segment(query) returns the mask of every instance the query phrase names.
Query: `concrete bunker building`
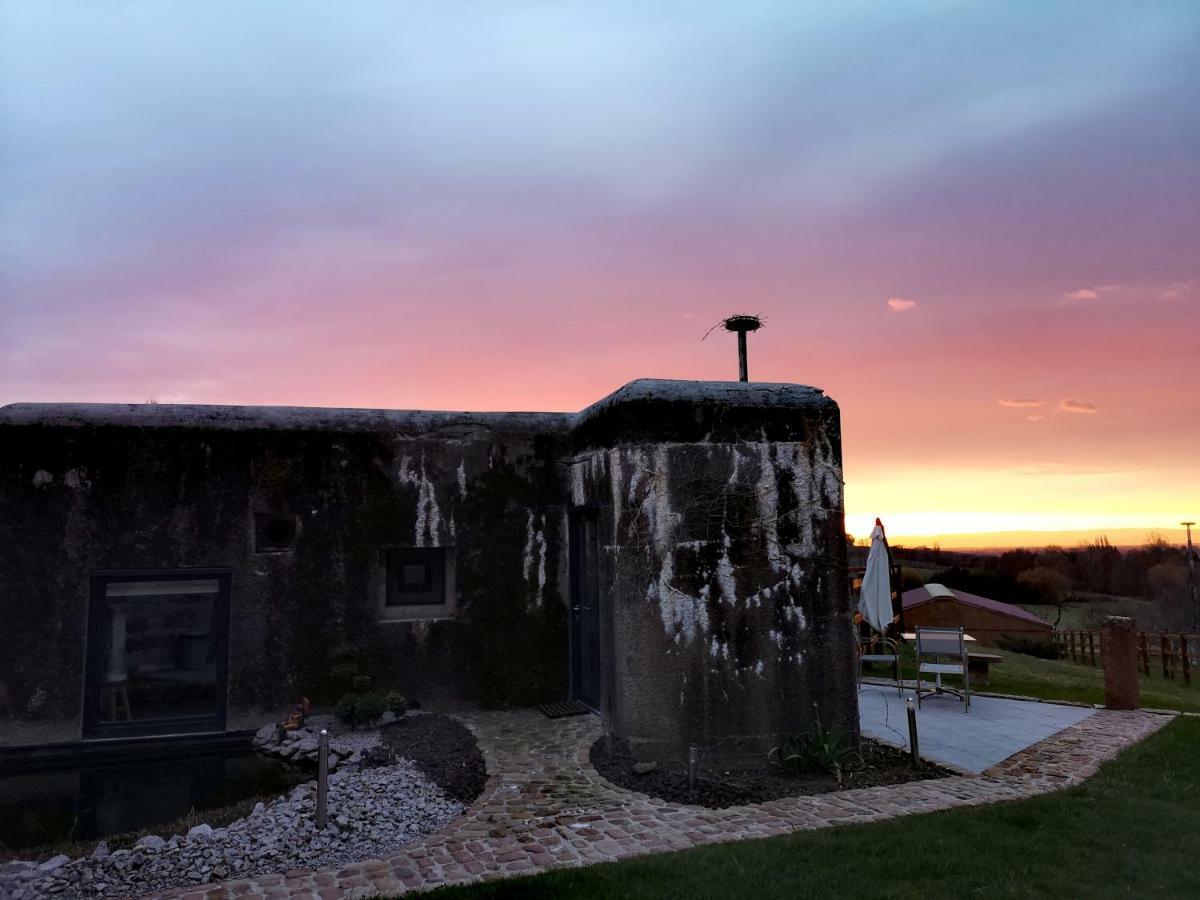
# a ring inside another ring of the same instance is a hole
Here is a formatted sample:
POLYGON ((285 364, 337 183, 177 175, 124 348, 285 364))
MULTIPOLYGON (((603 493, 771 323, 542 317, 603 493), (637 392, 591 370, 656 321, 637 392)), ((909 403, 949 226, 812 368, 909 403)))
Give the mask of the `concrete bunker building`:
POLYGON ((379 688, 502 706, 575 698, 602 713, 642 759, 681 760, 695 743, 715 758, 757 755, 819 716, 824 724, 857 733, 853 641, 846 573, 839 409, 818 389, 788 384, 638 380, 579 413, 482 413, 212 406, 14 404, 0 412, 0 747, 29 749, 103 739, 222 733, 255 728, 304 696, 328 703, 333 659, 351 653, 379 688))

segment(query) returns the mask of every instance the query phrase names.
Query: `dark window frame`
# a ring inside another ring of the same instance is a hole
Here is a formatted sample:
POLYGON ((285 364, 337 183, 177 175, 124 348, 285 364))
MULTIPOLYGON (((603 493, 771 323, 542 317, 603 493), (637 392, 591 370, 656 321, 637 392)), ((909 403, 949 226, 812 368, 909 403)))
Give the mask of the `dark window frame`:
POLYGON ((300 534, 300 522, 297 516, 283 513, 267 512, 254 512, 253 517, 253 541, 255 554, 286 553, 294 550, 300 534), (268 537, 267 533, 270 529, 272 522, 282 522, 287 521, 290 527, 290 539, 285 543, 266 541, 261 539, 268 537))
POLYGON ((401 610, 407 608, 421 608, 444 607, 448 606, 446 570, 450 556, 448 547, 393 547, 385 550, 385 573, 384 610, 401 610), (421 589, 405 586, 400 577, 404 566, 419 563, 425 566, 427 578, 421 589))
POLYGON ((228 658, 230 619, 230 601, 232 574, 230 568, 170 568, 172 569, 106 570, 90 572, 81 723, 81 739, 96 740, 157 735, 222 732, 226 729, 228 698, 228 658), (213 600, 213 650, 215 662, 216 705, 212 713, 200 716, 181 716, 125 722, 104 722, 99 719, 104 666, 106 585, 115 581, 187 581, 212 578, 218 582, 218 589, 213 600))

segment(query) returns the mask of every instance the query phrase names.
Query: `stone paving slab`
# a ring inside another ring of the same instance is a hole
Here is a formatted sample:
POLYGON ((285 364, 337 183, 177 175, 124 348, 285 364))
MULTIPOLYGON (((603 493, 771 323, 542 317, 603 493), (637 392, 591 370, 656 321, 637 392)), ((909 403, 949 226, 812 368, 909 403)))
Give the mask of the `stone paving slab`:
MULTIPOLYGON (((962 703, 954 697, 925 698, 917 714, 918 742, 922 757, 962 771, 980 773, 1034 744, 1094 714, 1093 707, 1016 700, 972 695, 970 713, 964 713, 962 703)), ((860 722, 863 734, 904 749, 908 746, 906 701, 893 688, 864 684, 859 693, 860 722)))
POLYGON ((1024 749, 981 773, 806 797, 797 797, 719 810, 670 803, 617 787, 603 779, 588 762, 588 748, 601 733, 597 717, 548 720, 535 711, 469 712, 458 715, 477 736, 491 776, 480 799, 447 829, 401 848, 386 858, 348 865, 335 871, 291 872, 161 893, 160 900, 214 900, 218 898, 366 898, 613 860, 728 841, 749 839, 1028 797, 1076 784, 1093 774, 1101 763, 1168 724, 1170 716, 1101 710, 1024 749))

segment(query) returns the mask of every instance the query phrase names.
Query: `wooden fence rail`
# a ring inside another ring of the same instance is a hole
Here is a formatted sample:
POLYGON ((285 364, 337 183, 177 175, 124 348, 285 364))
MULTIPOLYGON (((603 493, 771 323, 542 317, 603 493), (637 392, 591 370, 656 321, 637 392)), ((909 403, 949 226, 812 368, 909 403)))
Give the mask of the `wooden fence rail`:
MULTIPOLYGON (((1191 685, 1192 668, 1200 664, 1200 635, 1179 633, 1156 633, 1138 632, 1136 642, 1138 666, 1141 672, 1147 676, 1151 675, 1151 658, 1157 657, 1162 678, 1173 679, 1180 678, 1185 685, 1191 685)), ((1103 646, 1100 633, 1095 631, 1062 630, 1054 632, 1054 640, 1062 656, 1077 662, 1097 666, 1103 660, 1103 646)))

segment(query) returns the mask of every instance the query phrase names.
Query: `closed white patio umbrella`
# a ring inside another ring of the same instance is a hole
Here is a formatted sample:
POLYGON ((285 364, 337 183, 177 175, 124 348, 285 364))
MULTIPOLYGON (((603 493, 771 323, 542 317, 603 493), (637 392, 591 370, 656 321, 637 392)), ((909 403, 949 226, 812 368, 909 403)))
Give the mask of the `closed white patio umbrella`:
POLYGON ((893 620, 889 555, 887 542, 881 521, 877 517, 875 526, 871 534, 871 543, 861 587, 858 608, 872 629, 880 633, 884 632, 893 620))

